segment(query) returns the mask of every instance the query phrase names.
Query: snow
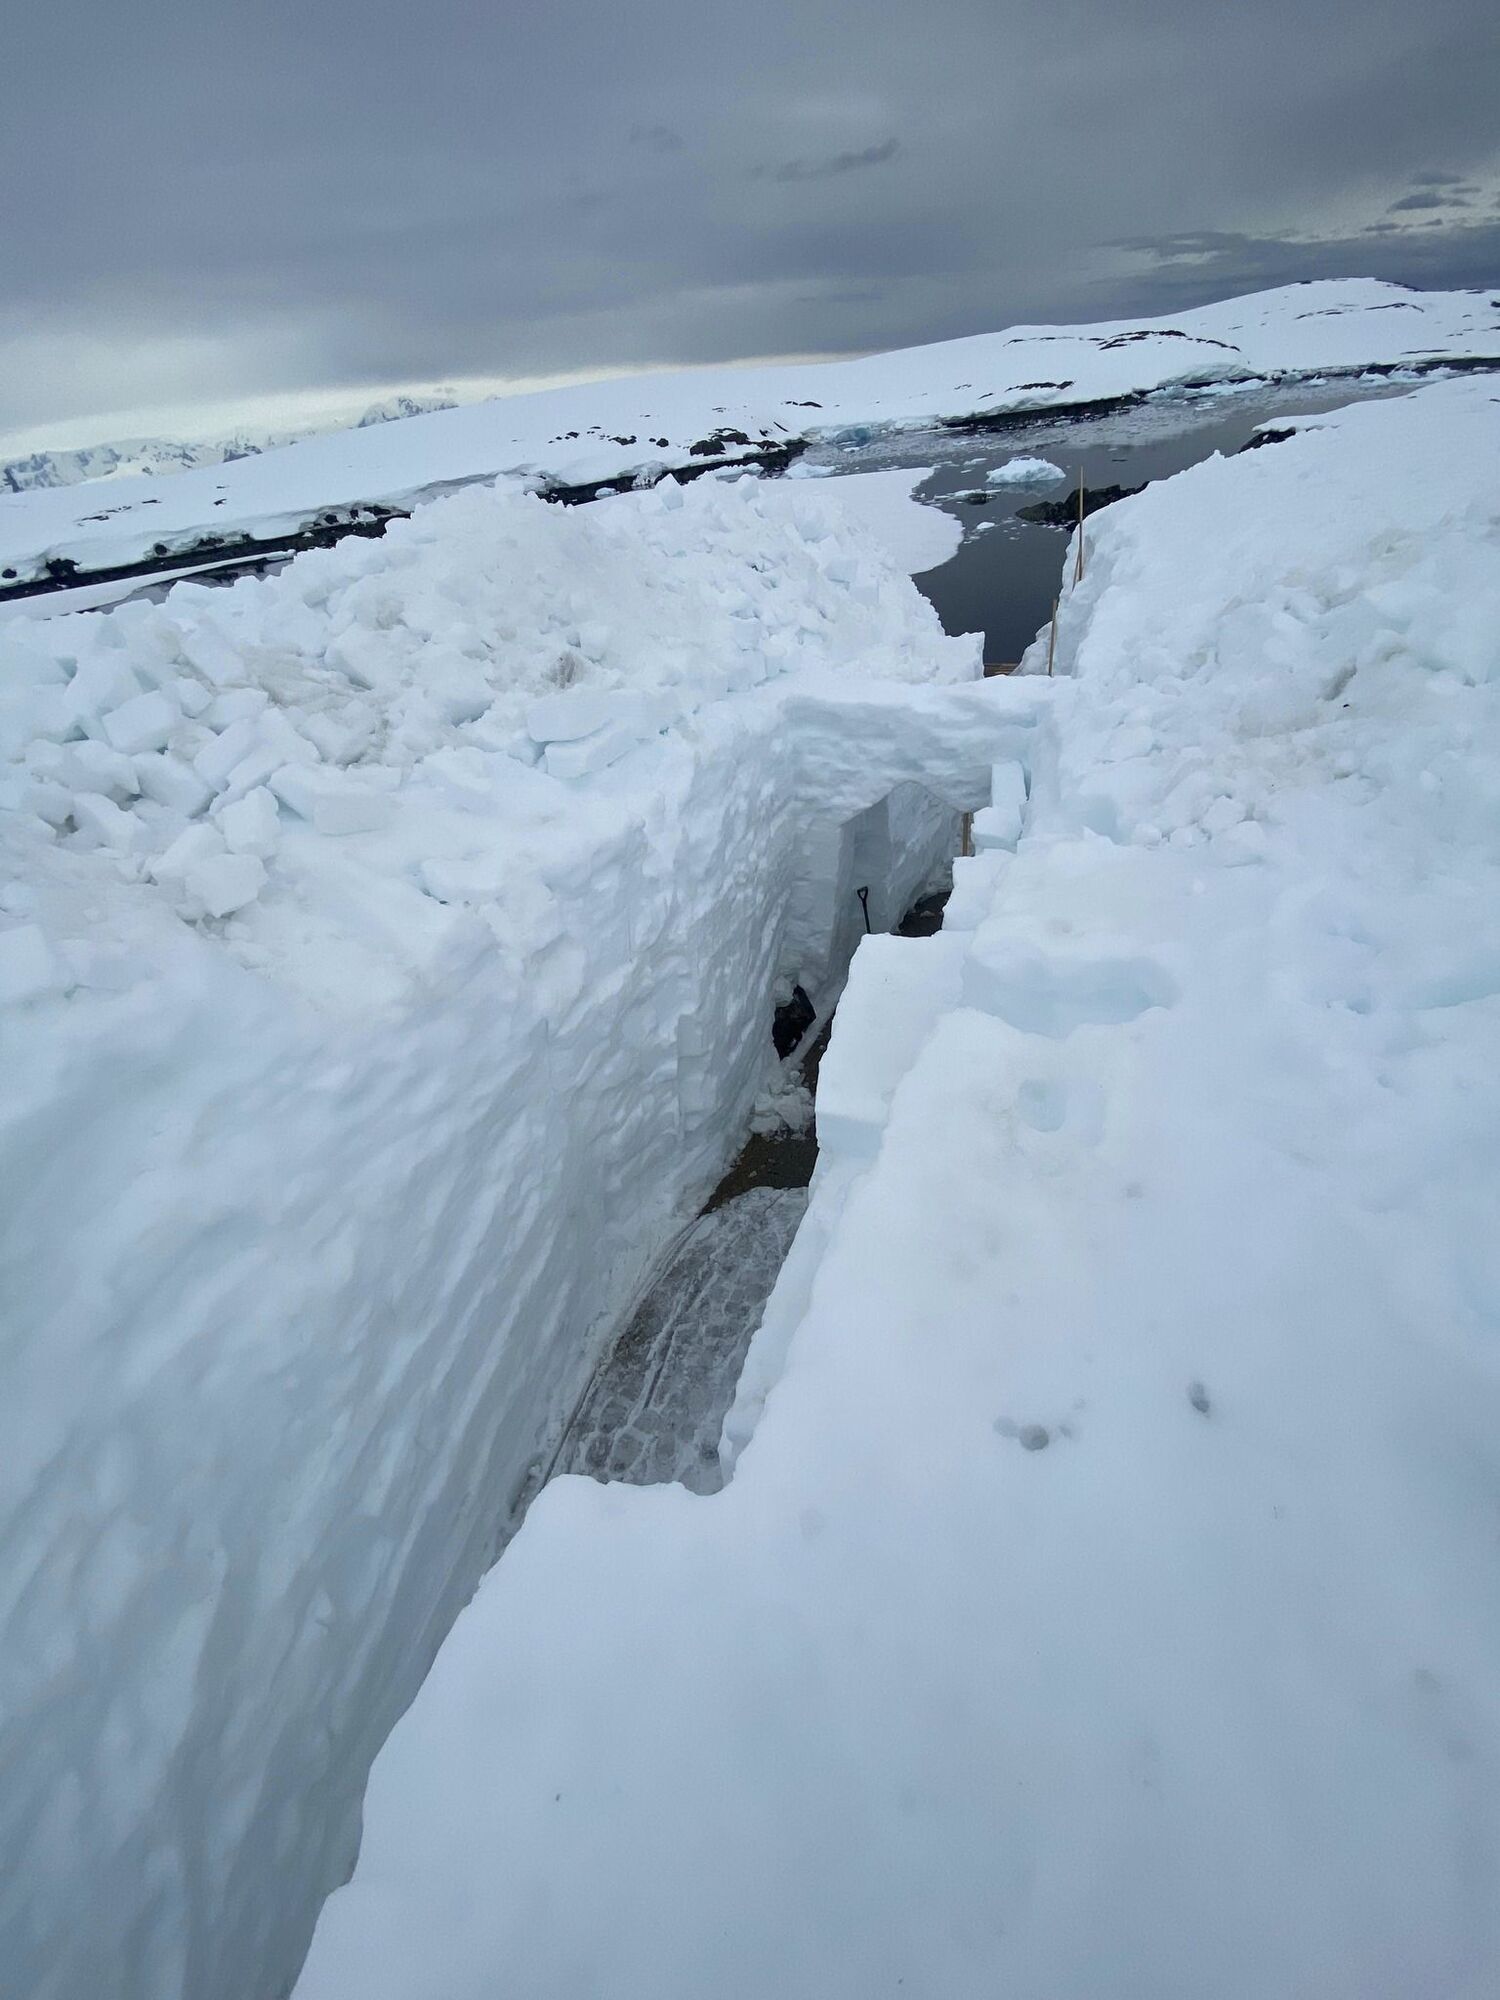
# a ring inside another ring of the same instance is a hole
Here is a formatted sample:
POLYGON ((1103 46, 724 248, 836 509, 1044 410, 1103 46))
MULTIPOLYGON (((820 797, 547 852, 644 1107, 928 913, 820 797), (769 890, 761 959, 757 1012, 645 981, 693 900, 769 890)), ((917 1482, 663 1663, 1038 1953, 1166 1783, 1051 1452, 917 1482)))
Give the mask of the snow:
POLYGON ((0 579, 38 577, 53 558, 71 560, 88 572, 244 533, 268 540, 300 531, 323 515, 344 521, 358 508, 409 506, 459 483, 508 475, 526 483, 563 485, 657 477, 665 469, 731 459, 800 437, 851 438, 958 417, 1060 407, 1086 401, 1291 375, 1324 377, 1375 366, 1405 373, 1449 359, 1500 358, 1494 313, 1484 292, 1415 292, 1370 279, 1293 285, 1159 319, 1076 326, 1022 327, 853 360, 688 371, 606 381, 429 413, 298 441, 277 449, 160 478, 138 477, 0 495, 0 579))
POLYGON ((0 1173, 6 1330, 0 1415, 0 1612, 9 1732, 0 1809, 0 1926, 9 1985, 40 2000, 253 2000, 290 1987, 323 1896, 353 1865, 367 1767, 522 1508, 638 1284, 717 1180, 766 1094, 785 1085, 771 1040, 772 993, 797 978, 826 1013, 862 925, 856 885, 886 922, 941 872, 996 760, 1023 755, 1052 691, 979 680, 978 640, 947 638, 905 571, 958 533, 909 501, 910 473, 791 486, 709 480, 565 510, 500 485, 437 500, 387 535, 301 556, 274 576, 0 630, 0 1173), (559 694, 611 704, 586 746, 630 717, 630 743, 603 768, 562 779, 526 724, 537 702, 559 694))
MULTIPOLYGON (((720 1453, 734 1475, 718 1494, 554 1480, 448 1637, 423 1688, 374 1763, 355 1878, 325 1905, 297 2000, 811 1995, 1153 2000, 1490 1996, 1500 1982, 1500 1594, 1495 1590, 1493 1497, 1500 1478, 1495 1229, 1500 1101, 1500 908, 1499 400, 1476 381, 1343 411, 1274 449, 1203 464, 1093 518, 1085 580, 1065 585, 1053 682, 1040 643, 1023 664, 1038 720, 992 763, 1027 768, 1020 839, 961 861, 943 937, 861 944, 823 1068, 820 1158, 807 1212, 750 1349, 720 1453)), ((994 810, 1018 805, 1005 768, 994 810)))
POLYGON ((986 474, 986 483, 994 487, 1020 486, 1042 486, 1055 484, 1067 477, 1064 470, 1051 461, 1038 457, 1021 456, 990 468, 986 474))

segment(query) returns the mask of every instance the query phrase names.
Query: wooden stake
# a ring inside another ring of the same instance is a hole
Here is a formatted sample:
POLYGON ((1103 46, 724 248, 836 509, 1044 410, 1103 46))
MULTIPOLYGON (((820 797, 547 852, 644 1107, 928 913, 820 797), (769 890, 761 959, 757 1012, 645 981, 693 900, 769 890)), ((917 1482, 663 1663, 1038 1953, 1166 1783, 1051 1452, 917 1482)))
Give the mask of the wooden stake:
POLYGON ((1054 602, 1049 640, 1049 646, 1047 668, 1047 677, 1053 677, 1053 668, 1059 606, 1060 599, 1055 598, 1054 602))
POLYGON ((1078 544, 1074 583, 1083 581, 1085 562, 1084 549, 1085 492, 1083 471, 1080 467, 1078 501, 1078 544))

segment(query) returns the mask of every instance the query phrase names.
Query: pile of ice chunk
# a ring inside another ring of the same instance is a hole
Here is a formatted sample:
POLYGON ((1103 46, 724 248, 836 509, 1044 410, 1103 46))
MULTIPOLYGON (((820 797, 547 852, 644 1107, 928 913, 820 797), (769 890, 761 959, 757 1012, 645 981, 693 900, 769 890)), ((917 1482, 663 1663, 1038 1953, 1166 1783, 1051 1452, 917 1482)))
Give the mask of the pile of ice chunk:
MULTIPOLYGON (((478 864, 451 821, 495 808, 529 822, 567 812, 567 782, 590 778, 689 722, 703 706, 810 667, 880 671, 911 679, 969 670, 933 651, 931 620, 880 541, 879 520, 907 503, 872 480, 862 512, 806 489, 712 482, 662 488, 590 508, 556 509, 505 484, 463 491, 392 524, 381 541, 350 538, 269 575, 220 588, 181 582, 159 603, 8 625, 0 633, 0 823, 11 877, 57 880, 88 855, 92 880, 138 886, 188 924, 217 926, 256 962, 281 964, 297 952, 298 906, 312 896, 330 921, 329 841, 443 906, 488 904, 497 892, 494 858, 478 864)), ((15 990, 68 986, 82 975, 39 943, 12 945, 15 990)))

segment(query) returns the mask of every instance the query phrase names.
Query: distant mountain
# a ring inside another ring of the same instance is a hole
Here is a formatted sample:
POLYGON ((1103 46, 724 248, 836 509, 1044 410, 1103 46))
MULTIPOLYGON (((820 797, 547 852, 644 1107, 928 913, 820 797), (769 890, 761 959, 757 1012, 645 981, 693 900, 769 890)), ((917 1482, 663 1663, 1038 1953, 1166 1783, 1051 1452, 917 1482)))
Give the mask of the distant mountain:
MULTIPOLYGON (((74 449, 35 452, 0 464, 0 493, 64 487, 87 481, 135 475, 162 475, 244 458, 318 434, 316 427, 302 430, 230 437, 198 443, 152 438, 125 440, 74 449)), ((457 407, 457 400, 449 390, 423 395, 400 394, 370 406, 353 425, 333 425, 330 429, 360 428, 457 407)))
POLYGON ((401 394, 372 405, 359 419, 355 428, 362 428, 381 423, 458 407, 457 398, 447 391, 440 390, 429 395, 401 394))

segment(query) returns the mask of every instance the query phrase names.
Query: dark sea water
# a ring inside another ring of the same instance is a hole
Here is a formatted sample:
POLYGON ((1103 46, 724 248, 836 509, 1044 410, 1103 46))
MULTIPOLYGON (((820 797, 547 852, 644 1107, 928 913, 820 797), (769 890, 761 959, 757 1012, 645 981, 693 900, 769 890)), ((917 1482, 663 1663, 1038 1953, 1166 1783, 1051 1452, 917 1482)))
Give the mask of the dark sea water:
POLYGON ((1064 530, 1018 522, 1016 511, 1039 500, 1066 499, 1082 475, 1086 487, 1133 486, 1174 474, 1214 454, 1238 452, 1259 426, 1345 406, 1351 402, 1407 392, 1400 387, 1346 383, 1173 394, 1106 417, 1077 421, 1048 417, 1002 432, 969 434, 938 428, 879 435, 857 444, 819 443, 804 462, 851 472, 920 465, 934 468, 918 489, 918 497, 955 515, 964 528, 964 543, 948 562, 915 578, 950 633, 984 631, 986 662, 1015 662, 1051 615, 1068 539, 1064 530), (1030 487, 985 488, 989 469, 1023 457, 1045 458, 1062 469, 1065 479, 1030 487))

